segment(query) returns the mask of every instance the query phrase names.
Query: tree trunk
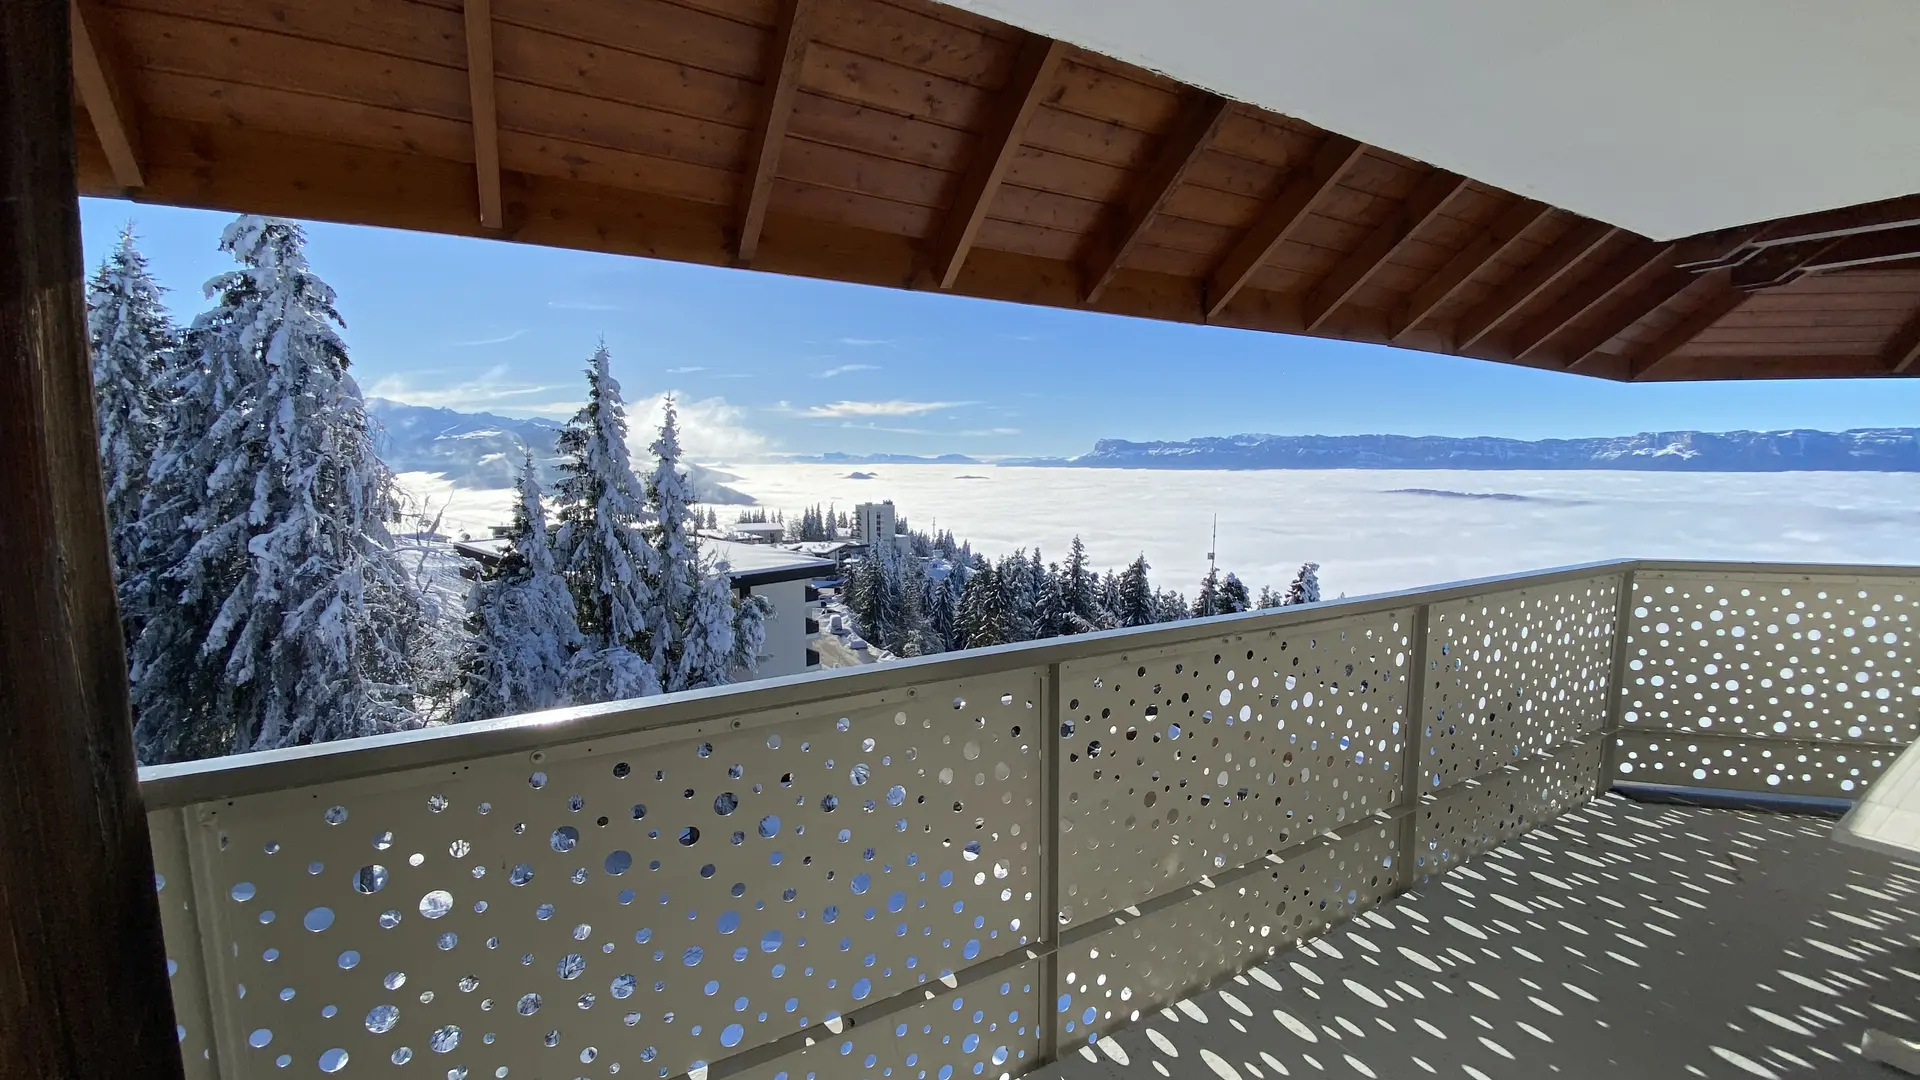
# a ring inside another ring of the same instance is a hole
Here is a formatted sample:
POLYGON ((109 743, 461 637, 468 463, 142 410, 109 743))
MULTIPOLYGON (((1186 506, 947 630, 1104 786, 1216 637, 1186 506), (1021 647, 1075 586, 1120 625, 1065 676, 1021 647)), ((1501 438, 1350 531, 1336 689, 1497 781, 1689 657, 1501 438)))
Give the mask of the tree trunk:
POLYGON ((0 1075, 27 1080, 182 1076, 145 817, 140 800, 129 725, 126 671, 109 556, 83 313, 83 272, 76 190, 68 0, 0 0, 0 830, 0 1075))

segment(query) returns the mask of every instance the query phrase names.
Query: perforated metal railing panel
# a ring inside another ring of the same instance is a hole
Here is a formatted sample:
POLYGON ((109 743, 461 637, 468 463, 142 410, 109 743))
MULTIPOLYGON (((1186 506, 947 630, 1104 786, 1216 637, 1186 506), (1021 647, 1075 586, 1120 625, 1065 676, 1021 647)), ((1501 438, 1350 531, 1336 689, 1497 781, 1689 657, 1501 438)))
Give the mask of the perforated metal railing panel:
POLYGON ((1412 610, 1398 609, 1261 633, 1207 639, 1172 648, 1142 649, 1061 665, 1061 920, 1071 927, 1392 806, 1401 801, 1406 655, 1412 610))
POLYGON ((1920 578, 1809 579, 1807 575, 1621 563, 1205 622, 1070 639, 469 729, 469 733, 395 737, 148 775, 155 853, 184 1056, 193 1077, 355 1075, 398 1068, 453 1080, 520 1077, 1010 1077, 1212 984, 1593 798, 1608 760, 1636 778, 1680 770, 1671 742, 1723 740, 1685 782, 1846 791, 1913 734, 1910 620, 1920 578), (1793 773, 1782 753, 1818 759, 1793 773))
POLYGON ((302 1074, 417 1061, 437 1075, 676 1075, 1026 944, 1038 923, 1040 676, 1024 668, 988 680, 926 683, 898 702, 820 711, 769 725, 748 717, 741 730, 632 747, 570 747, 203 806, 190 838, 209 950, 217 1051, 224 1075, 265 1075, 297 1064, 302 1074))
POLYGON ((1606 717, 1607 683, 1613 655, 1614 625, 1622 583, 1621 575, 1613 574, 1488 592, 1432 606, 1427 655, 1432 680, 1426 694, 1421 769, 1422 791, 1434 792, 1600 730, 1606 717))
POLYGON ((1766 791, 1797 795, 1852 797, 1879 775, 1920 727, 1920 575, 1652 569, 1636 572, 1628 630, 1623 712, 1613 759, 1618 779, 1664 784, 1766 791))

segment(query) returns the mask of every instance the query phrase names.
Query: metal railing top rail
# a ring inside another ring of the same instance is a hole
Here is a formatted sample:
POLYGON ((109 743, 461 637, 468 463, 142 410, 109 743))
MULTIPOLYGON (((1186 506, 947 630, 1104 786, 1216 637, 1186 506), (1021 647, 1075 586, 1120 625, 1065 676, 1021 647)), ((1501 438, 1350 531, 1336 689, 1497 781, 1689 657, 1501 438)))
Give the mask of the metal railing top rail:
POLYGON ((1359 615, 1459 599, 1518 586, 1544 585, 1609 573, 1684 571, 1877 577, 1913 574, 1913 567, 1616 559, 1475 579, 1294 606, 949 653, 828 672, 814 672, 641 699, 558 710, 141 769, 142 793, 149 812, 241 797, 292 787, 367 777, 500 755, 655 732, 679 737, 742 726, 738 716, 792 708, 797 716, 805 707, 832 699, 884 698, 934 679, 953 679, 1109 655, 1124 648, 1153 649, 1227 635, 1267 634, 1359 615))

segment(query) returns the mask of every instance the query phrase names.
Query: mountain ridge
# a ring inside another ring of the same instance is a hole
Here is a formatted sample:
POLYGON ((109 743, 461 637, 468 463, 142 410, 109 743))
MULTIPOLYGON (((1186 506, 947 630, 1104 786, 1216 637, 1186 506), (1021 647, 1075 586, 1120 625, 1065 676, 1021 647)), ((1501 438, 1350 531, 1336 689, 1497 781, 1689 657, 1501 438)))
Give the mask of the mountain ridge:
POLYGON ((1070 458, 1015 458, 998 464, 1048 467, 1248 470, 1261 469, 1331 469, 1580 470, 1728 472, 1843 471, 1920 472, 1920 428, 1865 428, 1836 432, 1810 430, 1704 432, 1687 430, 1580 439, 1521 440, 1492 437, 1369 435, 1336 436, 1248 434, 1169 441, 1098 440, 1090 453, 1070 458))

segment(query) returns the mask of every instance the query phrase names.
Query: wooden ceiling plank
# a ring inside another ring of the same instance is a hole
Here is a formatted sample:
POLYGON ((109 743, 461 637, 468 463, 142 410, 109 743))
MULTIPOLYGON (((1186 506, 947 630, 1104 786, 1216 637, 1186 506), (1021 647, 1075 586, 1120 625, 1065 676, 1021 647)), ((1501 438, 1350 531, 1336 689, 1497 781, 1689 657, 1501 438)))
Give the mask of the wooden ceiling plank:
POLYGON ((1911 374, 1920 363, 1920 310, 1916 310, 1891 337, 1882 352, 1885 368, 1895 374, 1911 374))
POLYGON ((1583 220, 1458 322, 1455 332, 1454 350, 1463 353, 1473 348, 1514 313, 1577 267, 1617 233, 1614 228, 1595 221, 1583 220))
POLYGON ((1011 77, 992 108, 988 121, 975 143, 973 156, 932 250, 931 267, 936 285, 943 290, 952 288, 972 248, 995 195, 1024 138, 1024 133, 1045 96, 1049 93, 1069 47, 1061 41, 1030 35, 1023 40, 1011 77))
POLYGON ((1313 288, 1302 308, 1303 321, 1308 332, 1317 331, 1329 316, 1363 287, 1384 262, 1390 259, 1408 240, 1436 217, 1454 197, 1466 189, 1469 183, 1466 178, 1444 170, 1436 170, 1423 180, 1407 198, 1313 288))
POLYGON ((144 187, 140 133, 137 114, 120 72, 117 55, 111 44, 109 21, 96 0, 70 0, 70 32, 74 81, 118 186, 130 190, 144 187))
POLYGON ((1230 110, 1229 101, 1204 92, 1187 102, 1176 125, 1158 146, 1152 166, 1136 185, 1123 209, 1109 227, 1096 235, 1096 243, 1083 263, 1084 301, 1091 305, 1099 299, 1148 226, 1164 208, 1202 151, 1209 148, 1230 110))
POLYGON ((1462 286, 1490 262, 1504 252, 1511 243, 1552 211, 1550 205, 1531 199, 1522 199, 1509 208, 1487 228, 1480 232, 1429 279, 1415 290, 1396 313, 1389 332, 1396 343, 1456 294, 1462 286))
POLYGON ((1562 331, 1606 302, 1629 282, 1655 265, 1669 263, 1673 252, 1673 245, 1648 246, 1637 242, 1603 265, 1579 278, 1567 292, 1522 326, 1505 344, 1513 360, 1522 360, 1562 331))
MULTIPOLYGON (((1702 305, 1650 343, 1634 351, 1629 358, 1629 379, 1636 381, 1646 378, 1679 350, 1719 323, 1755 296, 1732 285, 1730 270, 1722 269, 1702 276, 1702 287, 1709 295, 1702 305)), ((1583 357, 1573 365, 1576 369, 1590 358, 1583 357)))
POLYGON ((464 0, 467 66, 471 107, 471 120, 480 223, 488 229, 500 229, 504 225, 501 189, 491 0, 464 0))
POLYGON ((781 0, 764 62, 762 90, 749 143, 748 163, 735 225, 735 262, 742 266, 750 265, 757 253, 777 172, 779 155, 793 111, 809 39, 809 26, 814 0, 781 0))
POLYGON ((1340 135, 1329 135, 1321 144, 1309 166, 1288 179, 1281 192, 1209 277, 1205 288, 1205 318, 1216 319, 1273 253, 1303 222, 1315 205, 1365 153, 1366 145, 1340 135))

